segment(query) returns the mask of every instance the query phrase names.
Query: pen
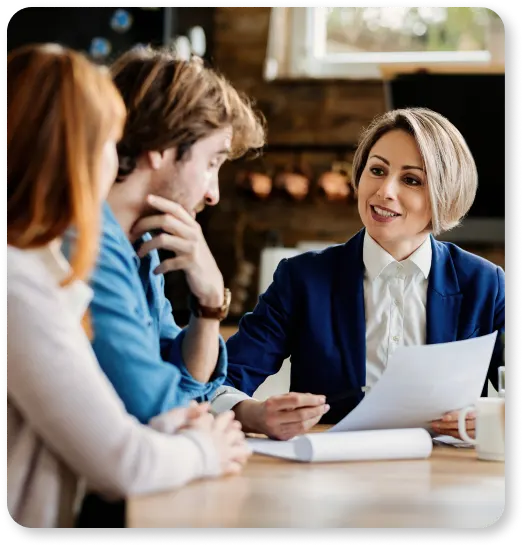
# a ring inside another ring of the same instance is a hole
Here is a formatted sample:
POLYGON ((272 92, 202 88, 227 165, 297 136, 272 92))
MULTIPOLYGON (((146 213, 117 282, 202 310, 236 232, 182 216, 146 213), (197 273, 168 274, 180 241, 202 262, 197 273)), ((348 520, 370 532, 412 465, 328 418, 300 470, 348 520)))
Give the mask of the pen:
POLYGON ((362 387, 349 389, 337 394, 330 396, 326 396, 326 403, 331 404, 335 402, 338 402, 347 398, 353 397, 362 393, 366 393, 370 389, 367 385, 362 387))

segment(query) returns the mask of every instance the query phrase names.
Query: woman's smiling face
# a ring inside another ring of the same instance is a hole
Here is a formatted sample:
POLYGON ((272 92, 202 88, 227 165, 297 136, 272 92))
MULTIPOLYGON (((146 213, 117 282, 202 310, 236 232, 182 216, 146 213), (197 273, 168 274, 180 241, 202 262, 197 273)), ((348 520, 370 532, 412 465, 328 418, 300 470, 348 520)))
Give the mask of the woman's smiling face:
POLYGON ((405 131, 396 129, 383 135, 371 149, 358 186, 358 208, 360 217, 370 236, 388 251, 391 246, 403 246, 411 241, 415 249, 420 244, 430 231, 428 227, 431 220, 431 207, 424 164, 414 137, 405 131))

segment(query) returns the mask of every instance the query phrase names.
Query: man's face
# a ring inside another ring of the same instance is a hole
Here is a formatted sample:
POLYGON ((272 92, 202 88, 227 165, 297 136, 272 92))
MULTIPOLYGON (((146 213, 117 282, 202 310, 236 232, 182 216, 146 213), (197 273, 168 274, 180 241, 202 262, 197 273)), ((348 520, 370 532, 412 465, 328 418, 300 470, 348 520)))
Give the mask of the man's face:
POLYGON ((180 160, 176 161, 176 149, 169 149, 164 152, 159 169, 153 171, 149 193, 160 196, 178 203, 194 216, 207 205, 216 205, 219 201, 219 194, 218 173, 221 166, 227 158, 231 147, 232 127, 226 127, 214 131, 208 136, 197 141, 180 160))

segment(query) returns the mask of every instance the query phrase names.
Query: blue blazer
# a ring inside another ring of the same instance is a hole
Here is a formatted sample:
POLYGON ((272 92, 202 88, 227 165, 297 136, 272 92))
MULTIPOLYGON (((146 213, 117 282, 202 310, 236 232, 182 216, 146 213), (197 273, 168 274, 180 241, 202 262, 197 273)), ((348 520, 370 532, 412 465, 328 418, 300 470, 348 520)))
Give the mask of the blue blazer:
MULTIPOLYGON (((282 261, 275 272, 273 283, 260 298, 253 312, 245 315, 240 322, 239 331, 227 341, 228 357, 228 374, 225 384, 235 387, 251 395, 267 377, 278 372, 284 359, 291 357, 291 391, 333 395, 366 385, 366 333, 363 284, 363 243, 365 230, 361 230, 345 244, 332 246, 322 251, 309 252, 282 261)), ((456 341, 480 336, 499 331, 483 394, 487 393, 487 379, 497 386, 497 368, 502 362, 501 335, 505 326, 505 275, 501 268, 450 243, 439 242, 431 236, 432 264, 428 280, 426 342, 430 344, 456 341)), ((326 424, 338 421, 360 402, 362 394, 333 404, 323 420, 326 424)))

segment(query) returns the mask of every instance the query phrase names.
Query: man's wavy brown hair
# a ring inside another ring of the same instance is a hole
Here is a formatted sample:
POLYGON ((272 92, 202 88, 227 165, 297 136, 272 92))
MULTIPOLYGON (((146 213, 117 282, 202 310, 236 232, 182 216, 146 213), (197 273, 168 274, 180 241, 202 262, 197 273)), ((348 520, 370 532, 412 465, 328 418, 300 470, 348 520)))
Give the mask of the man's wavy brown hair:
POLYGON ((265 141, 265 122, 262 114, 254 110, 251 102, 246 96, 239 92, 221 75, 215 70, 204 66, 202 60, 195 57, 189 61, 181 60, 172 50, 141 47, 126 52, 115 61, 111 68, 114 83, 120 91, 127 108, 127 119, 122 138, 118 146, 119 160, 119 181, 124 180, 136 167, 138 158, 146 151, 163 151, 170 148, 177 148, 176 160, 181 160, 195 142, 208 136, 215 130, 230 126, 233 130, 230 159, 238 158, 248 151, 261 148, 265 141))

